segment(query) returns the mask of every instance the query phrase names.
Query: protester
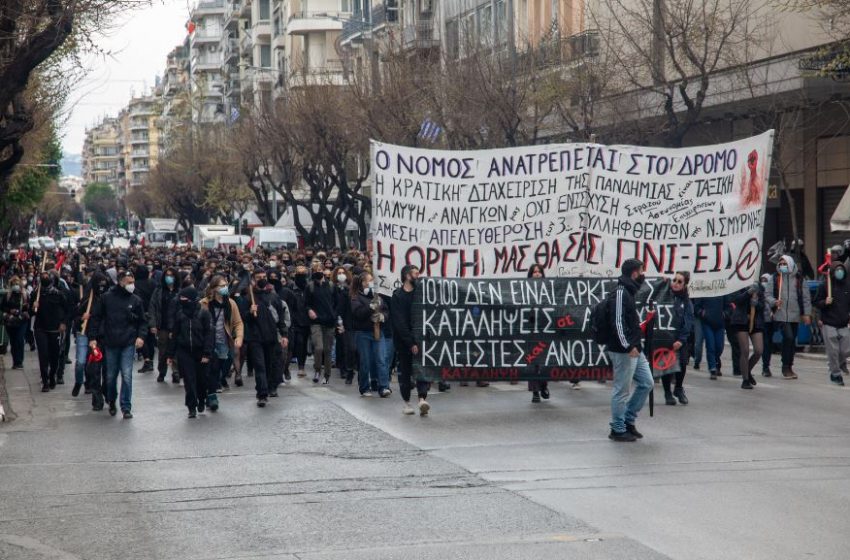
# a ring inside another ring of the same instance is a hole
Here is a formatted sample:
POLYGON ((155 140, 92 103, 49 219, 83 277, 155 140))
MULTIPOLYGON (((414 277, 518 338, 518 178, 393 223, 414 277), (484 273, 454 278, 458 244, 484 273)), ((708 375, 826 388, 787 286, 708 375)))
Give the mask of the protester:
POLYGON ((351 303, 352 322, 359 358, 359 371, 358 378, 360 395, 364 397, 372 397, 372 383, 376 383, 379 394, 383 399, 391 394, 389 386, 389 366, 386 362, 386 352, 385 345, 387 341, 382 331, 381 325, 387 318, 387 307, 380 295, 373 292, 373 276, 368 272, 364 272, 353 279, 350 293, 351 303))
MULTIPOLYGON (((774 320, 774 310, 767 302, 765 306, 764 323, 764 331, 763 335, 764 343, 764 351, 762 355, 762 376, 767 377, 772 377, 772 372, 770 368, 771 357, 773 352, 774 320)), ((762 274, 760 280, 761 285, 766 295, 768 283, 771 277, 771 274, 762 274)))
MULTIPOLYGON (((402 412, 406 415, 413 415, 415 412, 410 403, 413 384, 413 362, 420 353, 420 347, 413 334, 412 315, 412 308, 415 287, 419 277, 419 268, 407 264, 401 271, 402 286, 395 290, 392 297, 391 314, 393 333, 398 359, 398 378, 399 386, 404 405, 402 412)), ((427 400, 430 383, 423 380, 417 379, 415 383, 418 399, 418 409, 421 416, 428 416, 430 409, 430 405, 427 400)))
POLYGON ((705 356, 711 380, 716 380, 720 373, 720 359, 724 350, 725 326, 727 311, 725 297, 719 296, 718 297, 698 298, 694 300, 694 310, 695 316, 699 317, 702 326, 703 338, 705 342, 705 356))
MULTIPOLYGON (((211 387, 210 379, 214 374, 209 373, 209 365, 214 349, 216 332, 210 312, 199 304, 197 288, 185 287, 178 294, 179 310, 174 316, 173 329, 167 356, 169 363, 176 355, 180 361, 185 393, 185 405, 188 409, 188 415, 190 419, 196 418, 198 412, 203 413, 211 387)), ((218 402, 213 400, 211 410, 218 410, 218 402)), ((214 387, 211 395, 215 397, 214 387)))
POLYGON ((86 368, 88 364, 89 348, 92 323, 90 314, 95 307, 95 302, 106 293, 109 288, 109 278, 104 274, 98 271, 93 273, 81 299, 77 306, 74 324, 76 346, 75 359, 75 382, 72 392, 72 396, 78 396, 82 385, 86 385, 86 394, 92 391, 86 382, 86 368))
POLYGON ((308 342, 310 338, 311 326, 306 300, 306 290, 308 281, 307 274, 307 268, 302 265, 296 267, 292 286, 290 286, 292 294, 291 298, 295 303, 294 307, 290 306, 290 311, 292 318, 292 335, 293 339, 291 352, 296 361, 298 369, 298 377, 302 378, 306 376, 305 372, 308 342))
POLYGON ((42 384, 41 392, 47 392, 64 383, 61 376, 60 361, 61 349, 60 345, 62 336, 66 332, 69 307, 66 295, 59 289, 58 276, 53 272, 43 272, 40 276, 40 284, 32 304, 32 313, 35 317, 34 334, 37 348, 42 384))
MULTIPOLYGON (((169 341, 171 334, 174 315, 176 311, 176 301, 178 290, 177 278, 178 273, 175 267, 167 267, 163 275, 161 283, 155 288, 152 294, 149 307, 149 332, 157 337, 157 346, 158 358, 157 369, 158 373, 157 382, 164 382, 168 368, 166 357, 169 341)), ((176 384, 180 379, 178 369, 179 361, 173 360, 171 365, 172 371, 172 382, 176 384)))
POLYGON ((732 330, 735 334, 741 352, 739 370, 742 376, 742 389, 750 390, 757 384, 755 379, 752 375, 752 369, 760 362, 763 348, 764 312, 766 304, 764 289, 758 282, 748 288, 742 289, 732 296, 734 307, 730 321, 732 330), (752 343, 753 353, 749 354, 750 343, 752 343))
POLYGON ((15 275, 9 279, 9 293, 3 300, 0 309, 2 313, 2 322, 9 337, 12 360, 12 369, 23 369, 26 343, 25 339, 30 319, 30 310, 29 297, 23 285, 23 281, 19 276, 15 275))
POLYGON ((822 323, 823 336, 828 362, 828 368, 831 382, 840 386, 844 386, 843 373, 846 368, 847 359, 850 358, 850 330, 847 325, 850 321, 850 280, 848 280, 846 266, 840 261, 836 261, 828 271, 829 276, 819 287, 813 305, 821 310, 820 319, 822 323))
POLYGON ((689 298, 688 285, 691 275, 686 271, 676 273, 671 282, 671 289, 674 295, 673 304, 673 325, 675 330, 674 334, 675 340, 672 348, 678 355, 679 371, 674 374, 669 374, 662 376, 662 382, 665 395, 665 404, 670 405, 676 405, 676 398, 682 405, 690 403, 684 392, 683 384, 689 359, 688 352, 688 341, 693 328, 694 313, 693 306, 689 298), (671 393, 671 382, 675 375, 675 388, 671 393))
POLYGON ((643 344, 639 318, 635 302, 635 296, 644 282, 643 263, 636 259, 628 259, 621 265, 621 274, 614 295, 608 300, 607 315, 611 333, 607 347, 607 354, 612 365, 614 378, 613 382, 611 406, 612 412, 610 439, 619 442, 632 442, 643 437, 636 427, 635 422, 653 386, 653 379, 649 364, 642 350, 643 344), (630 387, 633 382, 634 388, 630 396, 630 387))
POLYGON ((322 383, 326 385, 330 382, 331 370, 331 355, 337 321, 337 314, 334 295, 332 286, 327 280, 324 273, 320 270, 315 270, 307 287, 305 301, 310 322, 311 338, 313 348, 314 370, 313 382, 318 384, 323 372, 324 378, 322 383))
POLYGON ((345 267, 341 266, 336 268, 333 275, 336 280, 336 285, 334 291, 335 305, 338 317, 335 337, 336 363, 341 375, 345 380, 346 384, 352 384, 355 366, 356 354, 351 318, 351 301, 349 296, 351 281, 351 275, 345 267))
POLYGON ((766 289, 766 300, 768 305, 775 309, 774 314, 774 328, 779 330, 782 334, 782 374, 784 379, 797 379, 797 375, 793 368, 797 342, 798 328, 800 322, 811 325, 811 296, 805 284, 803 276, 797 269, 795 261, 790 255, 785 255, 778 261, 777 272, 768 282, 766 289))
MULTIPOLYGON (((532 392, 531 403, 540 403, 541 399, 548 400, 550 396, 548 385, 548 381, 544 380, 538 381, 528 381, 528 391, 532 392)), ((538 264, 534 264, 528 269, 527 277, 537 279, 546 277, 543 268, 538 264)))
MULTIPOLYGON (((150 304, 155 288, 155 284, 151 281, 149 268, 142 264, 140 264, 135 267, 134 273, 136 282, 136 293, 142 301, 146 315, 149 317, 150 304)), ((156 337, 150 330, 145 337, 145 344, 142 350, 142 356, 144 360, 143 366, 138 373, 148 373, 154 371, 153 360, 154 354, 156 347, 156 337)))
POLYGON ((131 272, 124 272, 117 276, 118 284, 97 300, 91 315, 91 337, 95 339, 90 342, 90 348, 96 348, 100 342, 103 346, 107 371, 107 399, 110 415, 116 415, 117 378, 120 371, 121 379, 120 406, 124 419, 132 419, 132 392, 133 362, 135 351, 142 348, 144 344, 144 338, 148 330, 142 300, 134 294, 135 280, 131 272))
POLYGON ((245 342, 248 347, 248 356, 254 371, 257 406, 263 409, 268 403, 268 397, 278 397, 277 389, 282 380, 282 364, 277 363, 275 356, 275 346, 279 344, 285 349, 288 345, 288 332, 290 325, 289 311, 268 283, 266 270, 257 267, 252 274, 252 281, 248 298, 244 298, 240 309, 245 330, 245 342))
POLYGON ((229 288, 225 277, 217 274, 211 278, 206 291, 206 296, 199 304, 210 313, 214 332, 214 348, 210 357, 207 399, 206 406, 215 412, 219 406, 218 398, 216 394, 220 387, 229 388, 227 380, 233 360, 233 356, 238 352, 242 345, 244 336, 243 322, 237 305, 229 296, 229 288))

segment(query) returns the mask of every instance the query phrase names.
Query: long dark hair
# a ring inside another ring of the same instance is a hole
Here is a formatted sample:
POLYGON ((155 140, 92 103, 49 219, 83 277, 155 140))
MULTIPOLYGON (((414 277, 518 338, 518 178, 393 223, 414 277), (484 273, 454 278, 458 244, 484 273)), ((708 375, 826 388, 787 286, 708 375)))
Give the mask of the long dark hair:
POLYGON ((529 267, 527 275, 528 278, 532 278, 535 271, 539 271, 542 277, 545 277, 545 272, 543 268, 540 264, 535 263, 529 267))
POLYGON ((367 277, 371 277, 373 275, 367 271, 362 273, 354 276, 351 283, 350 292, 350 296, 352 299, 361 293, 363 289, 367 284, 367 277))
POLYGON ((690 273, 687 271, 678 271, 674 273, 674 277, 677 276, 682 276, 684 280, 684 284, 682 292, 684 296, 689 297, 688 287, 690 279, 690 273))

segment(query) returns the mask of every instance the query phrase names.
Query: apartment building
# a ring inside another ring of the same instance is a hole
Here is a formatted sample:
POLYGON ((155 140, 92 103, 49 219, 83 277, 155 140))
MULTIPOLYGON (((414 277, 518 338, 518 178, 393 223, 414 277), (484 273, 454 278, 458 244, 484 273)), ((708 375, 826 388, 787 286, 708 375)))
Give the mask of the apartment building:
POLYGON ((190 53, 189 38, 187 37, 184 43, 174 48, 167 56, 166 67, 158 87, 160 94, 160 105, 161 109, 158 122, 159 142, 159 155, 164 156, 173 146, 178 131, 183 127, 190 117, 189 94, 190 77, 189 73, 190 53))
POLYGON ((223 38, 226 36, 224 26, 226 14, 230 13, 231 4, 223 0, 200 0, 191 13, 191 21, 194 28, 189 39, 189 68, 192 114, 194 122, 214 122, 222 119, 225 95, 223 38))
POLYGON ((119 113, 121 154, 124 162, 123 169, 121 195, 125 194, 134 188, 142 187, 147 180, 151 169, 155 166, 159 158, 159 141, 160 137, 159 118, 161 111, 159 95, 155 91, 153 94, 132 98, 127 107, 119 113))
POLYGON ((84 184, 96 183, 106 183, 118 190, 124 165, 120 142, 121 130, 119 120, 115 118, 105 118, 98 125, 86 130, 82 154, 82 172, 84 184))

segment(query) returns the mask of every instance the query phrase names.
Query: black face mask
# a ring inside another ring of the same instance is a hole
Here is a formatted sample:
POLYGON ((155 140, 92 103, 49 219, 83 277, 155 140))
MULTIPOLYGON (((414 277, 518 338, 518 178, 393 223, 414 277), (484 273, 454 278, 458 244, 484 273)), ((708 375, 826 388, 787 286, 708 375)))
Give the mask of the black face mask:
POLYGON ((295 283, 299 288, 303 289, 306 287, 307 281, 306 275, 302 274, 297 274, 295 277, 295 283))
POLYGON ((264 289, 268 286, 269 282, 267 279, 261 279, 256 282, 258 289, 264 289))
POLYGON ((41 278, 41 285, 45 287, 49 287, 51 284, 51 279, 49 278, 41 278))
POLYGON ((188 315, 193 313, 197 305, 197 302, 192 300, 182 300, 181 298, 180 303, 185 313, 188 315))
POLYGON ((108 284, 98 284, 97 287, 97 291, 100 295, 101 294, 105 293, 108 289, 108 284))
POLYGON ((645 282, 645 276, 644 274, 640 274, 636 280, 637 285, 640 286, 645 282))

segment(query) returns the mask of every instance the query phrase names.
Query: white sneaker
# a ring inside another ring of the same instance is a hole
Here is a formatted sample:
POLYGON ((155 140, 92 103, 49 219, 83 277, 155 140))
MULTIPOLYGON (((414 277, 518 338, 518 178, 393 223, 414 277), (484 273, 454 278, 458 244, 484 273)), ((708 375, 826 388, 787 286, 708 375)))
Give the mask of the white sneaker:
POLYGON ((372 397, 373 395, 370 391, 366 391, 368 392, 361 393, 361 397, 372 397))
POLYGON ((405 403, 402 412, 405 415, 412 415, 416 413, 409 403, 405 403))
POLYGON ((427 416, 429 412, 430 408, 430 406, 428 402, 422 399, 419 403, 419 408, 420 416, 427 416))
POLYGON ((581 387, 579 382, 577 382, 572 384, 572 389, 575 390, 581 390, 581 387))

